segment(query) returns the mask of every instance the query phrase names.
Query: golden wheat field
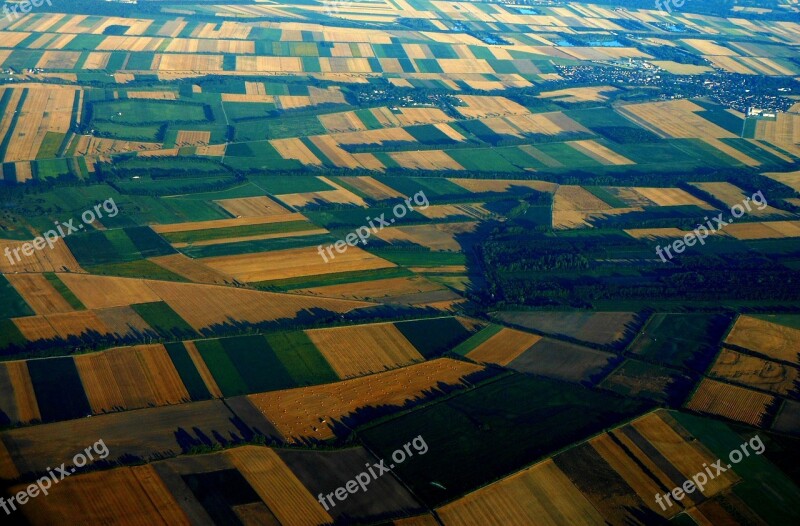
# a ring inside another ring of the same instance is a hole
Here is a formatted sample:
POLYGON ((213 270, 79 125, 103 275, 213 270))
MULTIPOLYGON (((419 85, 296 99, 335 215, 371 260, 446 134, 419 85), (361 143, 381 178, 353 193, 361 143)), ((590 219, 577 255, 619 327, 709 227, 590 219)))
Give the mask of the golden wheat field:
POLYGON ((766 415, 768 407, 776 400, 772 396, 744 388, 723 383, 708 379, 704 379, 686 406, 689 409, 703 413, 721 416, 733 420, 746 423, 755 426, 759 426, 766 415))
POLYGON ((768 357, 792 363, 800 363, 800 330, 742 314, 737 320, 727 337, 725 343, 752 350, 768 357))
POLYGON ((8 418, 11 423, 27 423, 41 419, 37 400, 26 361, 8 361, 0 365, 0 409, 8 418))
POLYGON ((65 312, 70 312, 74 310, 49 281, 41 274, 9 274, 6 278, 22 296, 37 315, 51 314, 65 312))
POLYGON ((489 363, 494 363, 500 365, 507 365, 516 358, 529 349, 543 337, 538 335, 507 328, 502 328, 499 332, 491 337, 486 341, 468 353, 467 357, 475 361, 489 363))
POLYGON ((446 526, 468 526, 482 523, 489 520, 512 526, 525 526, 535 523, 547 524, 600 525, 607 524, 603 518, 586 498, 551 459, 542 462, 467 495, 438 509, 438 514, 446 526))
POLYGON ((333 422, 338 421, 361 408, 389 405, 401 407, 407 402, 417 399, 441 382, 450 385, 460 385, 464 377, 481 370, 481 366, 443 358, 388 371, 329 384, 249 395, 249 399, 288 440, 298 443, 302 437, 324 440, 334 438, 333 422))
MULTIPOLYGON (((131 467, 121 467, 112 470, 75 475, 60 483, 57 491, 53 491, 45 498, 39 498, 34 505, 25 506, 21 511, 31 525, 48 525, 69 514, 91 524, 118 524, 122 516, 126 523, 170 526, 177 525, 189 526, 191 522, 152 465, 131 467)), ((15 490, 24 490, 25 486, 18 486, 15 490)))
POLYGON ((424 360, 422 356, 392 323, 373 324, 336 328, 306 330, 306 334, 323 355, 340 378, 348 378, 382 371, 424 360))
POLYGON ((796 368, 729 350, 724 348, 711 368, 709 375, 742 385, 772 392, 781 395, 785 395, 796 390, 796 382, 800 374, 796 368))

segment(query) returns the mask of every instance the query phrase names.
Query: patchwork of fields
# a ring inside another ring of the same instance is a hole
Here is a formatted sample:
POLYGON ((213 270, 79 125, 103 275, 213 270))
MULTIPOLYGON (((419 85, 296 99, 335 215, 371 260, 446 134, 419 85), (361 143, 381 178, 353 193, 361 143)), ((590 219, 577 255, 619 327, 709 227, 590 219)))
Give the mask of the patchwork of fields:
POLYGON ((800 27, 797 2, 690 2, 670 13, 633 3, 437 1, 422 0, 234 2, 75 2, 0 18, 0 334, 0 503, 10 499, 61 462, 73 474, 31 503, 19 505, 11 521, 36 525, 68 520, 79 524, 384 525, 783 525, 800 523, 796 452, 800 446, 800 241, 800 27), (765 446, 665 508, 655 501, 756 436, 765 446), (72 456, 101 438, 109 458, 80 467, 72 456), (81 215, 111 198, 119 212, 88 223, 81 215), (691 245, 688 235, 730 217, 745 202, 747 211, 691 245), (66 229, 50 248, 34 241, 51 229, 66 229), (664 262, 655 250, 672 246, 674 258, 664 262), (367 490, 352 483, 369 474, 367 490))

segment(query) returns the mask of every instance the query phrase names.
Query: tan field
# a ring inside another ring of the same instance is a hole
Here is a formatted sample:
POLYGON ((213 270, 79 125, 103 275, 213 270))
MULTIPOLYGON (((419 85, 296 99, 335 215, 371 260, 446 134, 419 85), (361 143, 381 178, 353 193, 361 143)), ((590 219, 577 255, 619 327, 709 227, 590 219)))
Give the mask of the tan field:
POLYGON ((663 137, 688 138, 732 138, 737 136, 701 117, 697 112, 702 112, 703 108, 685 99, 671 101, 624 105, 617 108, 619 112, 663 137))
POLYGON ((156 54, 149 70, 170 72, 177 71, 206 72, 219 72, 223 71, 223 55, 161 54, 156 54))
POLYGON ((411 243, 429 248, 434 251, 462 251, 462 246, 456 239, 460 235, 473 232, 478 223, 468 222, 461 223, 439 223, 431 225, 426 225, 402 227, 392 227, 384 229, 376 234, 379 238, 392 244, 411 243))
POLYGON ((553 209, 555 211, 589 211, 608 210, 612 207, 580 186, 575 186, 561 185, 555 194, 553 209))
POLYGON ((464 216, 476 219, 486 219, 493 214, 484 207, 482 203, 469 203, 471 204, 453 205, 432 205, 425 209, 416 209, 420 214, 430 219, 444 219, 462 217, 464 216))
POLYGON ((271 293, 219 286, 149 281, 147 285, 174 309, 185 321, 198 330, 216 324, 229 323, 231 319, 254 323, 285 318, 294 318, 300 313, 316 307, 322 309, 342 313, 355 309, 372 305, 371 303, 322 298, 306 298, 296 295, 271 293))
POLYGON ((208 145, 211 139, 211 132, 205 131, 184 131, 182 130, 178 132, 175 147, 200 146, 204 146, 208 145))
POLYGON ((343 379, 382 371, 425 360, 395 326, 390 323, 375 324, 304 331, 327 360, 336 373, 343 379))
POLYGON ((604 165, 628 165, 635 164, 633 161, 592 140, 583 140, 581 141, 572 141, 567 143, 572 147, 582 153, 583 153, 604 165))
POLYGON ((113 334, 113 331, 101 319, 96 312, 90 311, 79 311, 75 312, 47 315, 46 318, 49 323, 62 338, 67 338, 70 336, 78 336, 87 331, 95 331, 101 334, 113 334))
POLYGON ((775 401, 774 397, 744 388, 734 386, 708 379, 704 379, 687 405, 688 409, 708 414, 721 416, 729 419, 749 424, 753 426, 760 426, 766 414, 768 407, 775 401))
POLYGON ((557 466, 549 459, 471 493, 436 510, 445 526, 470 526, 478 524, 485 524, 487 520, 510 526, 525 526, 537 524, 603 525, 607 523, 587 499, 557 466))
MULTIPOLYGON (((156 91, 128 91, 126 96, 130 99, 141 99, 164 100, 177 100, 178 96, 176 92, 163 90, 156 91)), ((179 138, 181 133, 196 133, 194 132, 179 132, 179 138)), ((204 133, 203 131, 198 133, 204 133)))
POLYGON ((588 101, 605 102, 609 98, 603 93, 611 93, 618 90, 611 86, 593 86, 591 87, 570 88, 553 91, 543 92, 538 97, 545 98, 553 98, 567 102, 581 102, 588 101))
POLYGON ((467 357, 475 361, 489 363, 493 363, 505 366, 523 353, 540 340, 542 336, 507 328, 503 328, 499 332, 477 347, 468 353, 467 357))
POLYGON ((147 286, 145 280, 127 278, 105 277, 82 274, 59 274, 59 277, 88 309, 96 309, 131 305, 136 304, 160 301, 160 297, 147 286))
POLYGON ((292 471, 273 450, 265 447, 247 446, 225 452, 225 456, 229 458, 273 514, 282 526, 304 526, 312 524, 330 524, 334 521, 292 471))
POLYGON ((703 55, 726 56, 739 56, 736 52, 729 48, 718 44, 711 40, 695 39, 682 39, 682 41, 699 51, 699 53, 703 55))
POLYGON ((12 320, 15 325, 25 338, 29 341, 33 341, 49 339, 55 339, 60 336, 57 332, 44 316, 34 316, 30 317, 18 318, 12 320))
POLYGON ((679 188, 649 188, 638 187, 631 189, 646 199, 659 206, 679 206, 692 205, 707 209, 712 209, 710 205, 679 188))
POLYGON ((448 385, 460 385, 463 377, 481 370, 481 366, 446 358, 442 358, 372 375, 329 384, 249 395, 249 399, 290 442, 298 442, 303 437, 325 440, 334 438, 332 424, 353 413, 358 409, 367 407, 390 406, 402 407, 407 402, 422 397, 423 393, 436 387, 440 381, 448 385))
POLYGON ((455 120, 438 108, 400 108, 400 115, 394 115, 400 126, 408 126, 424 124, 446 123, 455 120))
POLYGON ((207 267, 198 261, 187 257, 183 254, 172 254, 148 259, 159 266, 178 275, 179 275, 194 283, 202 283, 223 285, 228 284, 233 281, 233 278, 224 275, 207 267))
POLYGON ((629 450, 623 449, 615 439, 607 432, 589 440, 589 444, 605 461, 633 490, 650 511, 667 518, 677 515, 683 509, 675 506, 662 510, 653 498, 655 494, 663 493, 662 487, 667 487, 671 481, 665 474, 648 461, 649 474, 641 468, 641 458, 649 459, 636 448, 636 457, 632 458, 629 450), (653 473, 658 473, 658 484, 651 478, 653 473))
POLYGON ((122 153, 130 152, 134 151, 139 152, 162 149, 161 143, 130 141, 100 138, 92 136, 83 135, 74 138, 73 141, 78 141, 75 150, 75 155, 100 155, 122 153))
POLYGON ((736 186, 727 182, 709 182, 707 183, 689 183, 693 186, 712 195, 719 200, 731 207, 738 205, 743 208, 745 214, 758 217, 777 215, 786 216, 791 214, 767 205, 758 205, 754 202, 747 202, 750 207, 748 211, 745 201, 752 197, 736 186))
POLYGON ((426 150, 428 151, 408 152, 393 152, 388 154, 392 159, 403 167, 409 169, 432 170, 464 170, 464 168, 443 151, 439 150, 426 150))
MULTIPOLYGON (((65 480, 45 498, 39 498, 35 505, 24 506, 21 511, 31 525, 48 525, 58 521, 67 514, 71 514, 87 523, 98 524, 120 524, 120 517, 125 517, 125 523, 170 526, 189 526, 191 522, 159 476, 152 465, 117 468, 113 470, 76 475, 65 480)), ((25 486, 18 486, 14 491, 25 490, 25 486)))
POLYGON ((361 207, 366 207, 366 203, 359 196, 335 183, 328 183, 338 189, 316 192, 292 194, 283 194, 279 197, 283 202, 291 206, 300 208, 309 204, 313 204, 321 202, 326 203, 331 203, 352 204, 361 207))
POLYGON ((684 236, 685 232, 677 228, 652 228, 650 229, 629 229, 623 230, 629 235, 637 239, 677 239, 684 236))
POLYGON ((337 285, 333 285, 304 289, 299 289, 292 291, 297 294, 369 301, 382 298, 442 290, 442 286, 418 276, 413 276, 360 282, 337 285))
MULTIPOLYGON (((41 420, 37 399, 34 391, 32 381, 28 370, 26 361, 11 361, 0 364, 0 409, 9 419, 11 423, 27 423, 37 420, 41 420)), ((0 479, 3 475, 0 471, 0 479)))
POLYGON ((368 129, 361 121, 355 113, 356 112, 348 112, 320 115, 319 120, 329 133, 335 133, 364 131, 368 129))
POLYGON ((778 113, 775 120, 770 120, 762 119, 757 122, 756 129, 755 138, 764 140, 777 145, 796 156, 800 156, 800 114, 796 113, 778 113))
POLYGON ((504 97, 488 96, 461 95, 457 97, 467 106, 460 106, 456 108, 459 113, 468 118, 484 118, 508 115, 522 115, 531 113, 528 109, 523 106, 504 97))
POLYGON ((219 200, 214 202, 236 217, 255 217, 272 216, 292 213, 273 200, 265 196, 255 197, 219 200))
POLYGON ((725 233, 737 239, 743 240, 760 239, 781 239, 789 237, 800 237, 800 221, 778 221, 774 222, 750 223, 735 223, 726 227, 725 233))
POLYGON ((718 357, 711 370, 710 375, 722 379, 782 395, 786 395, 795 390, 795 383, 800 375, 797 369, 792 367, 735 352, 724 348, 718 357))
POLYGON ((361 166, 354 156, 340 147, 334 137, 326 135, 311 137, 310 140, 326 157, 338 167, 351 168, 357 168, 361 166))
MULTIPOLYGON (((698 466, 709 465, 718 457, 696 441, 687 441, 668 421, 675 422, 668 414, 662 411, 658 411, 639 418, 629 425, 644 438, 673 466, 688 480, 698 471, 698 466)), ((703 495, 710 496, 726 489, 740 480, 738 476, 729 472, 719 476, 709 483, 703 491, 703 495)))
POLYGON ((412 143, 417 142, 415 138, 407 132, 404 128, 397 127, 395 128, 385 128, 370 130, 335 134, 333 138, 337 144, 352 144, 356 145, 367 144, 382 144, 388 141, 402 141, 412 143))
POLYGON ((320 166, 323 164, 299 138, 292 138, 288 139, 271 140, 270 143, 284 159, 295 159, 306 165, 311 165, 320 166))
POLYGON ((70 312, 74 310, 69 304, 45 277, 40 274, 10 274, 5 277, 22 296, 35 313, 40 315, 64 312, 70 312))
POLYGON ((507 192, 513 187, 520 187, 529 188, 544 192, 554 192, 559 186, 551 182, 523 180, 481 179, 447 179, 450 181, 472 192, 478 193, 487 192, 507 192))
POLYGON ((775 359, 793 363, 800 363, 800 330, 795 329, 756 318, 742 315, 737 320, 727 337, 725 343, 745 348, 775 359))
POLYGON ((97 353, 75 356, 74 360, 92 410, 94 414, 174 404, 190 401, 190 397, 164 346, 160 344, 119 348, 97 353))
POLYGON ((783 184, 790 187, 796 191, 800 192, 800 171, 794 171, 796 172, 780 173, 767 173, 761 174, 783 184))
POLYGON ((29 91, 8 145, 5 157, 6 162, 36 159, 39 150, 47 132, 66 134, 70 127, 75 89, 50 89, 46 87, 31 87, 29 91))
POLYGON ((347 184, 359 190, 370 197, 376 200, 382 200, 405 197, 404 195, 397 191, 369 176, 362 176, 358 177, 349 177, 344 180, 347 184))
POLYGON ((157 225, 152 225, 151 228, 158 233, 164 233, 187 232, 223 228, 276 223, 307 220, 301 213, 282 213, 284 214, 264 215, 256 217, 247 217, 217 220, 157 225))
POLYGON ((108 328, 109 332, 120 337, 137 337, 142 334, 154 332, 153 328, 129 306, 107 308, 93 311, 104 325, 108 328))

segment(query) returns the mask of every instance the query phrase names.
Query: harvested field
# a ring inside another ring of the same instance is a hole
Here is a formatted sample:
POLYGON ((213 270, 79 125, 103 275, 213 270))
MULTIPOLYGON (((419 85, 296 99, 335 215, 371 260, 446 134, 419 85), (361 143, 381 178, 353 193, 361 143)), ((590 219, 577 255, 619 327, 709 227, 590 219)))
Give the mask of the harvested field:
POLYGON ((686 138, 733 138, 737 136, 697 114, 705 110, 691 101, 684 99, 671 101, 634 104, 619 106, 618 111, 633 120, 663 137, 686 138))
POLYGON ((460 252, 463 248, 457 240, 458 237, 473 232, 477 226, 477 223, 469 222, 461 222, 459 223, 439 223, 431 225, 426 225, 402 227, 393 227, 382 230, 376 234, 379 238, 394 245, 411 243, 429 248, 434 251, 455 251, 460 252))
POLYGON ((349 145, 382 144, 386 142, 399 141, 411 143, 415 143, 416 139, 403 128, 385 128, 363 131, 340 133, 332 136, 336 143, 340 145, 344 144, 349 145))
POLYGON ((559 186, 551 182, 523 180, 508 180, 494 179, 490 180, 482 179, 447 179, 450 181, 474 193, 493 192, 505 193, 510 191, 516 187, 526 189, 531 189, 539 191, 553 193, 559 186))
POLYGON ((382 298, 429 292, 443 290, 444 287, 422 277, 416 276, 412 277, 402 277, 342 284, 317 287, 306 289, 296 289, 291 292, 306 295, 339 298, 369 301, 378 300, 382 298))
POLYGON ((33 471, 38 472, 72 459, 75 453, 94 443, 101 437, 110 451, 108 461, 114 462, 127 455, 137 456, 147 461, 179 454, 185 445, 178 442, 175 431, 182 428, 189 435, 185 437, 199 443, 198 431, 216 443, 214 430, 224 437, 241 436, 242 431, 230 421, 235 417, 220 400, 213 400, 109 414, 3 431, 2 439, 11 454, 17 468, 22 473, 33 471), (55 435, 59 440, 52 440, 55 435))
POLYGON ((557 211, 601 211, 610 209, 612 207, 580 186, 575 186, 561 185, 555 193, 553 207, 554 213, 557 211))
POLYGON ((336 189, 316 192, 301 193, 293 194, 281 194, 280 199, 287 204, 294 207, 301 207, 322 202, 326 204, 331 203, 352 204, 361 207, 367 206, 363 199, 357 195, 325 177, 319 177, 323 182, 336 189))
POLYGON ((84 274, 68 274, 57 275, 88 309, 97 309, 124 306, 141 303, 155 302, 160 300, 159 296, 146 286, 145 280, 138 279, 96 276, 84 274))
POLYGON ((276 223, 307 220, 304 215, 297 213, 284 213, 282 214, 270 215, 254 217, 249 217, 181 223, 158 225, 152 225, 151 228, 156 232, 160 234, 180 232, 185 232, 202 231, 221 228, 227 228, 276 223))
POLYGON ((154 291, 192 327, 199 330, 217 324, 229 323, 233 320, 255 323, 296 317, 301 313, 315 308, 333 312, 344 313, 354 309, 373 305, 369 303, 322 298, 305 298, 297 295, 279 294, 219 286, 175 283, 150 281, 146 284, 154 291))
POLYGON ((292 213, 268 197, 264 196, 258 197, 218 200, 214 202, 219 205, 231 214, 239 218, 272 216, 292 213))
POLYGON ((232 462, 283 526, 304 526, 310 524, 327 524, 332 522, 332 518, 320 505, 316 497, 311 494, 292 471, 273 450, 265 447, 248 446, 227 451, 225 454, 232 462))
POLYGON ((178 131, 175 146, 179 148, 181 147, 194 146, 207 146, 211 140, 211 132, 205 131, 186 131, 182 130, 178 131))
POLYGON ((522 115, 531 113, 528 109, 523 106, 504 97, 490 96, 460 95, 456 97, 463 102, 467 107, 460 106, 455 109, 466 118, 484 118, 508 115, 522 115))
POLYGON ((711 376, 746 386, 768 391, 782 395, 786 395, 795 391, 797 378, 800 374, 796 368, 750 356, 723 348, 709 374, 711 376))
POLYGON ((609 98, 603 93, 612 93, 618 90, 611 86, 592 86, 590 87, 570 88, 553 91, 543 92, 538 95, 542 98, 552 98, 566 102, 582 102, 586 101, 605 102, 609 98))
POLYGON ((768 205, 747 202, 751 209, 747 211, 744 205, 745 200, 751 196, 747 194, 740 188, 728 182, 709 182, 707 183, 689 183, 699 189, 710 194, 730 207, 737 205, 741 206, 746 212, 749 215, 760 217, 776 215, 789 215, 789 213, 772 207, 768 205))
POLYGON ((692 205, 707 209, 713 208, 709 204, 693 196, 684 190, 677 188, 649 188, 637 187, 632 189, 633 191, 659 206, 683 206, 692 205))
POLYGON ((319 120, 328 132, 333 133, 353 132, 364 131, 368 129, 353 111, 348 112, 320 115, 319 120))
POLYGON ((467 495, 436 510, 438 514, 446 526, 470 526, 484 523, 490 516, 492 521, 509 526, 525 526, 536 524, 602 525, 607 523, 586 498, 556 465, 553 460, 549 459, 467 495))
POLYGON ((41 274, 10 274, 6 276, 9 281, 20 294, 29 306, 39 315, 69 312, 74 310, 69 304, 46 278, 41 274))
POLYGON ((83 272, 65 242, 61 240, 55 243, 52 250, 48 248, 44 250, 35 250, 32 256, 26 257, 21 251, 21 247, 27 242, 0 239, 0 252, 4 252, 8 247, 12 253, 12 255, 16 249, 21 259, 12 265, 6 257, 0 258, 0 272, 7 274, 18 272, 40 273, 45 272, 83 272))
POLYGON ((108 329, 110 334, 114 335, 121 338, 127 337, 140 338, 146 334, 154 334, 153 328, 138 315, 131 307, 122 306, 105 309, 100 309, 93 311, 100 320, 108 329))
POLYGON ((446 358, 442 358, 376 374, 335 383, 250 395, 249 399, 276 428, 291 442, 300 442, 304 437, 319 440, 327 440, 335 437, 334 424, 352 418, 357 409, 369 407, 396 406, 398 409, 408 402, 422 399, 425 392, 435 389, 440 382, 451 386, 462 385, 462 378, 481 370, 481 366, 466 363, 446 358))
POLYGON ((451 219, 467 217, 475 219, 486 219, 493 214, 484 207, 482 203, 469 203, 471 204, 451 205, 432 205, 424 210, 420 209, 417 210, 419 213, 429 219, 451 219))
POLYGON ((66 87, 52 88, 41 86, 28 88, 28 93, 11 136, 5 154, 4 162, 35 160, 47 133, 53 133, 66 134, 70 128, 75 89, 66 87))
POLYGON ((725 343, 748 349, 774 359, 780 360, 795 364, 800 363, 800 330, 748 316, 741 315, 737 320, 727 337, 725 343))
POLYGON ((767 408, 774 402, 775 398, 771 396, 747 389, 726 384, 708 379, 704 379, 692 398, 686 406, 688 409, 708 414, 721 416, 733 420, 746 423, 755 426, 760 426, 767 413, 767 408))
POLYGON ((793 189, 798 192, 800 192, 800 170, 795 172, 783 173, 765 173, 761 175, 763 175, 779 182, 793 189))
POLYGON ((510 368, 519 371, 574 382, 587 382, 592 381, 606 369, 616 356, 612 354, 548 338, 542 338, 531 347, 505 365, 510 368))
POLYGON ((394 161, 404 168, 418 170, 465 170, 462 166, 450 157, 446 152, 439 150, 428 150, 426 151, 392 152, 388 154, 394 161))
POLYGON ((176 404, 189 401, 190 397, 164 346, 160 344, 118 348, 98 353, 75 356, 74 359, 93 413, 97 414, 117 411, 176 404))
MULTIPOLYGON (((173 91, 159 90, 157 91, 128 91, 126 96, 130 99, 138 99, 161 100, 178 100, 178 94, 173 91)), ((181 133, 195 133, 193 132, 179 132, 179 137, 181 133)), ((202 134, 207 132, 198 132, 202 134)))
MULTIPOLYGON (((29 371, 25 361, 11 361, 0 364, 0 410, 9 420, 11 424, 22 423, 29 423, 33 421, 41 421, 41 416, 29 371)), ((0 479, 3 473, 0 469, 0 479)), ((0 452, 0 459, 3 453, 0 452)))
POLYGON ((567 143, 576 150, 594 159, 604 165, 611 165, 615 166, 636 164, 633 161, 592 140, 583 140, 581 141, 572 141, 567 143))
POLYGON ((371 198, 377 200, 382 200, 405 197, 406 196, 369 176, 362 176, 358 177, 347 177, 344 182, 362 192, 371 198))
POLYGON ((386 323, 335 328, 319 329, 304 331, 323 355, 341 379, 378 372, 424 360, 422 356, 394 325, 386 323))
POLYGON ((165 256, 161 256, 149 259, 149 261, 194 283, 201 283, 223 285, 232 284, 233 278, 220 273, 206 266, 201 262, 179 253, 165 256))
POLYGON ((491 363, 505 366, 529 349, 542 338, 541 336, 512 329, 506 328, 502 328, 498 333, 491 337, 485 342, 469 352, 466 356, 471 359, 478 362, 491 363))
MULTIPOLYGON (((112 470, 78 475, 62 482, 47 498, 39 498, 35 506, 25 506, 21 510, 27 521, 34 525, 46 525, 55 523, 68 514, 78 517, 86 524, 118 524, 124 516, 124 523, 171 526, 184 525, 189 526, 191 522, 152 465, 116 468, 112 470)), ((26 489, 22 485, 14 491, 26 489)))
POLYGON ((400 126, 410 126, 424 124, 446 123, 455 120, 439 108, 414 108, 404 107, 399 109, 400 113, 394 115, 400 126))
POLYGON ((58 333, 44 316, 30 316, 32 317, 17 318, 12 320, 14 324, 26 340, 33 342, 39 340, 55 339, 59 337, 58 333))
POLYGON ((357 247, 348 247, 343 254, 333 251, 334 258, 327 263, 319 254, 316 247, 308 247, 260 253, 202 259, 203 263, 215 270, 230 275, 243 282, 254 282, 333 273, 394 267, 394 264, 377 257, 357 247))
POLYGON ((306 165, 322 166, 322 161, 318 159, 304 143, 301 139, 297 138, 270 140, 269 142, 284 159, 295 159, 306 165))
POLYGON ((725 234, 729 235, 737 239, 744 240, 767 239, 780 239, 792 237, 800 237, 800 221, 777 221, 775 222, 749 223, 734 223, 726 227, 725 234))
POLYGON ((635 319, 635 314, 628 312, 589 312, 585 313, 575 312, 518 312, 510 311, 497 314, 498 318, 508 323, 537 331, 558 335, 562 335, 579 340, 602 345, 612 345, 623 340, 635 319))

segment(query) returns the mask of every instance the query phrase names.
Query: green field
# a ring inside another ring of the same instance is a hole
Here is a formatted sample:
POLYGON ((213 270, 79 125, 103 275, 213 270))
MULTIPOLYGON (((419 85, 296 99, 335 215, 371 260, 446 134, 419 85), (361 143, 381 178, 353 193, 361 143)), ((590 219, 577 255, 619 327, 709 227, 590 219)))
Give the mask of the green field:
POLYGON ((395 468, 396 472, 426 504, 435 505, 517 470, 569 444, 591 435, 641 412, 646 407, 642 402, 596 392, 555 381, 518 375, 511 375, 464 393, 374 426, 359 430, 358 435, 379 458, 389 458, 393 451, 417 435, 422 436, 430 450, 424 458, 411 458, 395 468))
POLYGON ((472 334, 455 318, 449 317, 447 318, 439 318, 418 320, 396 323, 397 328, 426 359, 431 359, 452 350, 458 345, 466 340, 472 334))
POLYGON ((0 306, 0 319, 27 316, 31 316, 35 314, 22 297, 4 276, 0 273, 0 294, 4 300, 0 306))
POLYGON ((162 337, 168 339, 179 339, 196 337, 198 335, 191 326, 187 323, 166 303, 162 301, 158 302, 131 305, 134 311, 152 327, 162 337))
POLYGON ((168 101, 136 100, 116 100, 118 101, 97 102, 93 103, 92 116, 95 121, 105 121, 126 126, 137 126, 145 124, 172 122, 199 122, 208 121, 204 104, 168 101))
POLYGON ((177 371, 189 394, 192 401, 197 401, 210 399, 211 395, 197 369, 187 351, 183 343, 179 342, 165 344, 165 347, 177 371))

